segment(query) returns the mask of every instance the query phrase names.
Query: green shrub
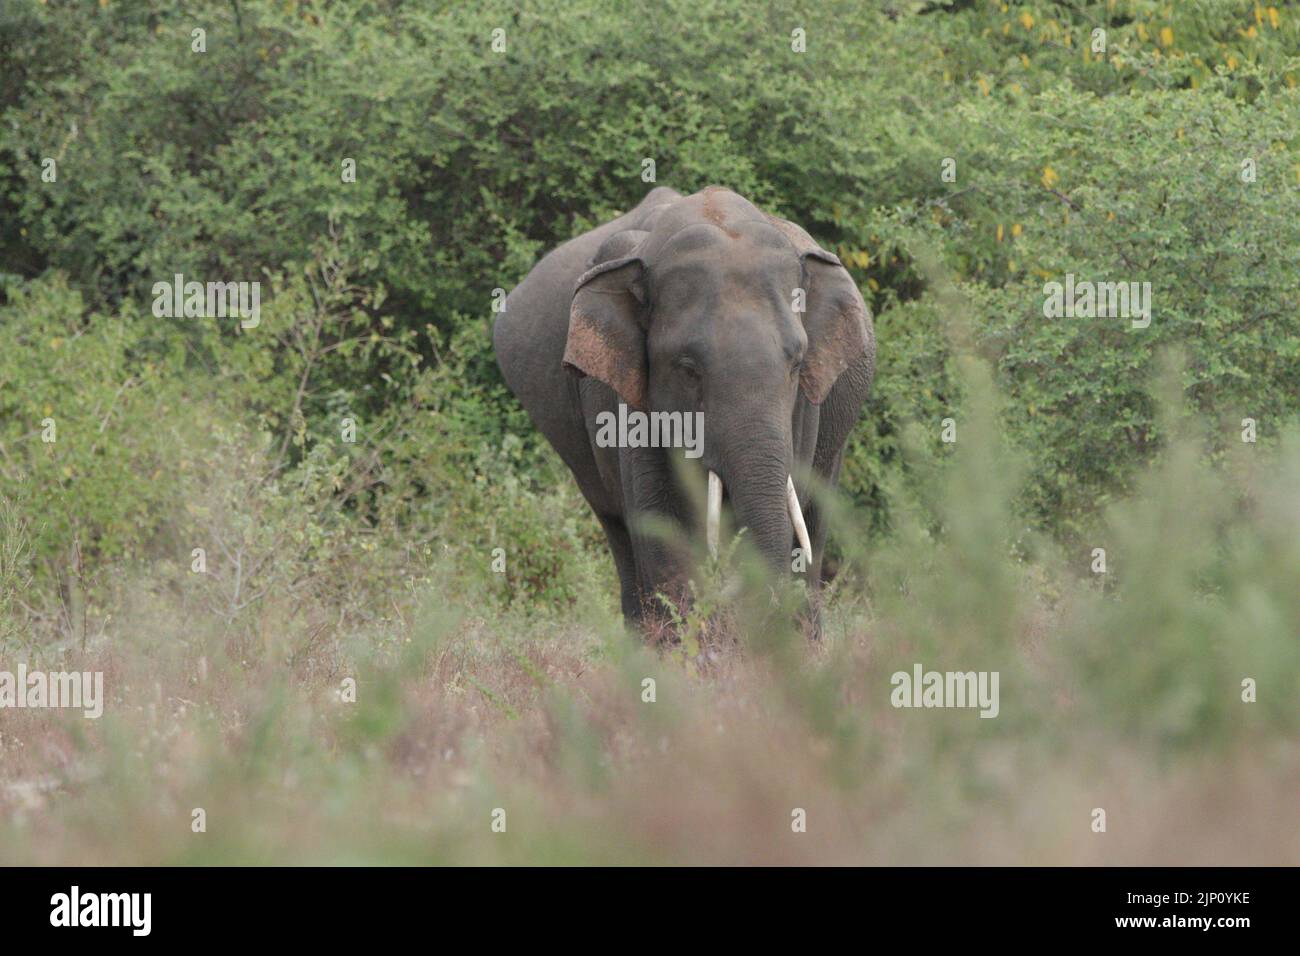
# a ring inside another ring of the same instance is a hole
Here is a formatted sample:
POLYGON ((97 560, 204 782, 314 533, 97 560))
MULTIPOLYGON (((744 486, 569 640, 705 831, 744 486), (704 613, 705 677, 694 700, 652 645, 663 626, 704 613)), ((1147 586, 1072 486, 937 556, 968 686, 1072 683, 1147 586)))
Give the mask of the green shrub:
MULTIPOLYGON (((118 386, 153 361, 154 376, 207 377, 275 436, 290 465, 334 433, 343 409, 390 428, 384 480, 349 499, 465 541, 484 526, 449 496, 470 473, 532 493, 563 476, 500 381, 486 336, 493 290, 511 288, 544 251, 640 200, 644 158, 654 159, 658 181, 688 191, 718 181, 803 224, 848 264, 877 315, 878 388, 849 445, 843 487, 872 514, 874 537, 896 525, 902 492, 918 479, 898 451, 908 425, 935 443, 942 419, 965 420, 947 313, 925 259, 941 263, 973 310, 966 336, 993 364, 1011 445, 1031 462, 1018 508, 1035 526, 1078 540, 1163 442, 1147 387, 1157 350, 1175 344, 1188 356, 1184 385, 1196 408, 1231 427, 1253 416, 1266 443, 1276 440, 1300 397, 1294 318, 1300 296, 1287 251, 1300 245, 1295 150, 1299 116, 1295 11, 1245 1, 869 5, 840 1, 795 14, 731 0, 662 3, 636 17, 603 2, 368 7, 260 0, 204 10, 207 52, 191 51, 192 15, 154 1, 126 6, 55 3, 10 9, 0 19, 0 49, 15 66, 0 85, 0 159, 13 171, 0 186, 0 272, 33 279, 52 267, 65 274, 71 312, 123 317, 122 328, 92 330, 117 342, 118 386), (179 272, 194 278, 269 282, 275 332, 249 337, 231 328, 138 327, 153 283, 179 272), (1152 283, 1156 315, 1146 331, 1112 320, 1045 320, 1042 284, 1064 276, 1152 283), (340 330, 321 345, 302 335, 296 317, 325 314, 340 330), (347 279, 306 281, 301 272, 337 260, 347 279), (1105 54, 1091 51, 1096 26, 1107 29, 1105 54), (44 159, 57 160, 57 182, 41 179, 44 159), (806 53, 791 49, 794 30, 805 30, 806 53), (342 179, 344 160, 356 160, 356 182, 342 179), (1241 181, 1245 159, 1256 162, 1255 182, 1241 181), (956 160, 956 181, 943 180, 944 159, 956 160), (505 30, 505 52, 491 48, 495 28, 505 30), (503 454, 507 433, 524 443, 503 454)), ((115 534, 129 538, 157 488, 116 495, 126 476, 108 468, 86 500, 119 508, 115 534)), ((26 420, 46 402, 48 381, 15 379, 26 420)))

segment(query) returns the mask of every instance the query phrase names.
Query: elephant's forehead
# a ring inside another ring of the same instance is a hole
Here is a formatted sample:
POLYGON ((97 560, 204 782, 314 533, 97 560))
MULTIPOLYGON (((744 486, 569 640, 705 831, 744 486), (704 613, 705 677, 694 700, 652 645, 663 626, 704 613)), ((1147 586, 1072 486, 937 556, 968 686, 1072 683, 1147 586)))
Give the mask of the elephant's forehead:
POLYGON ((730 324, 745 316, 765 322, 789 310, 800 275, 797 260, 787 257, 767 264, 760 258, 735 257, 724 260, 693 257, 651 274, 652 295, 662 311, 689 325, 719 323, 730 324))
POLYGON ((643 257, 652 272, 664 273, 681 269, 712 270, 720 273, 728 271, 787 271, 783 266, 797 267, 799 256, 792 243, 767 220, 747 220, 732 224, 730 229, 712 223, 692 222, 661 238, 658 243, 648 242, 643 247, 643 257))
POLYGON ((766 285, 773 281, 786 284, 799 278, 799 258, 797 252, 784 235, 766 221, 749 220, 734 224, 736 228, 724 229, 714 224, 695 222, 674 232, 655 248, 647 248, 643 256, 655 285, 662 281, 685 282, 703 287, 715 287, 721 284, 766 285))
POLYGON ((733 192, 719 187, 711 187, 703 191, 656 208, 649 214, 642 227, 650 233, 645 250, 654 253, 670 244, 677 245, 684 241, 697 244, 720 241, 724 239, 740 240, 744 239, 761 244, 788 244, 788 240, 756 206, 733 192))
POLYGON ((721 254, 716 250, 706 250, 677 258, 669 264, 650 272, 650 283, 656 298, 677 307, 692 305, 708 310, 725 310, 730 306, 788 300, 800 277, 797 259, 770 254, 766 256, 721 254))
POLYGON ((655 238, 660 238, 656 251, 661 258, 687 253, 716 251, 720 254, 734 254, 740 250, 733 248, 736 244, 769 249, 788 254, 795 254, 794 248, 784 234, 767 220, 742 220, 720 224, 696 221, 684 224, 674 231, 655 238))
POLYGON ((746 199, 728 189, 714 186, 678 200, 664 207, 656 226, 662 225, 673 231, 683 225, 695 222, 707 222, 722 226, 731 221, 763 218, 763 213, 746 199))

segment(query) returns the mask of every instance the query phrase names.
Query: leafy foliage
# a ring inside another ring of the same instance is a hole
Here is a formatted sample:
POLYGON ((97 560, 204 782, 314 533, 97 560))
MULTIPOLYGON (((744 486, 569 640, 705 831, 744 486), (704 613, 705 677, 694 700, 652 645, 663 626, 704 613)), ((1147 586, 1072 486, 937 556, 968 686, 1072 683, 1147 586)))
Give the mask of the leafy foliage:
MULTIPOLYGON (((0 155, 11 173, 0 187, 0 272, 11 274, 5 409, 17 417, 7 440, 29 435, 55 387, 53 337, 69 341, 64 371, 104 353, 77 413, 216 404, 222 417, 252 416, 291 465, 334 436, 344 411, 376 427, 393 418, 385 478, 367 485, 366 502, 454 540, 483 540, 500 530, 501 496, 535 514, 539 489, 556 481, 555 463, 499 379, 486 331, 494 289, 509 289, 547 249, 629 207, 644 194, 643 159, 654 159, 658 181, 689 191, 718 181, 799 222, 846 261, 876 314, 880 355, 876 392, 851 441, 842 485, 872 516, 875 536, 897 525, 904 490, 923 480, 902 454, 908 429, 936 444, 942 419, 966 420, 954 356, 972 347, 992 362, 1010 445, 1030 462, 1017 510, 1028 524, 1077 541, 1163 442, 1148 389, 1158 353, 1175 345, 1187 356, 1183 385, 1195 408, 1223 423, 1218 448, 1251 416, 1268 444, 1300 406, 1300 290, 1287 251, 1300 247, 1296 18, 1293 11, 1245 1, 824 5, 800 15, 731 1, 661 3, 633 18, 605 3, 380 4, 239 2, 187 14, 160 0, 99 6, 57 2, 8 9, 0 21, 0 49, 14 66, 0 86, 0 155), (151 285, 176 275, 269 283, 272 318, 261 332, 150 318, 151 285), (1045 319, 1043 285, 1069 274, 1093 281, 1151 282, 1154 311, 1150 329, 1131 329, 1123 319, 1045 319), (331 287, 333 335, 315 343, 297 325, 331 287), (942 273, 973 312, 958 331, 934 277, 942 273), (333 261, 346 265, 345 289, 330 282, 333 261), (193 52, 194 28, 206 30, 206 52, 193 52), (42 179, 46 158, 56 161, 57 181, 42 179)), ((59 463, 72 471, 108 550, 124 554, 158 511, 166 482, 131 488, 129 476, 165 468, 155 429, 105 449, 91 441, 77 447, 106 459, 88 488, 87 459, 59 463)), ((598 536, 593 522, 553 538, 554 523, 516 520, 510 532, 527 540, 529 600, 552 596, 557 554, 598 536)))

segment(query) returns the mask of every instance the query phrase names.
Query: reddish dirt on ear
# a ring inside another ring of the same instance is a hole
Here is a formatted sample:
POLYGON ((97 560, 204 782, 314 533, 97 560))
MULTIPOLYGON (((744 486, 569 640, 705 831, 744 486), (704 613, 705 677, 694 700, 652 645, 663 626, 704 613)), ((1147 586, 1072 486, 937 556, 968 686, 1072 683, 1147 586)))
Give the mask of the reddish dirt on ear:
POLYGON ((595 320, 587 314, 575 310, 572 315, 563 361, 583 373, 606 383, 629 405, 641 410, 645 408, 645 376, 643 368, 635 367, 624 351, 608 340, 595 320))

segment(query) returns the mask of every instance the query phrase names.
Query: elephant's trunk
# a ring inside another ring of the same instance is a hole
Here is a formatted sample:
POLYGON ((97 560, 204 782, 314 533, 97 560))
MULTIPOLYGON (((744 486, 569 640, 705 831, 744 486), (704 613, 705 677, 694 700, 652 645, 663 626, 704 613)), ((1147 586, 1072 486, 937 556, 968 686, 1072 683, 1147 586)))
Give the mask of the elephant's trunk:
MULTIPOLYGON (((789 571, 792 540, 802 525, 802 514, 797 525, 791 514, 790 447, 787 440, 776 439, 751 443, 738 454, 725 457, 725 487, 737 528, 746 528, 749 540, 773 569, 780 573, 789 571)), ((709 512, 706 516, 711 550, 716 548, 715 513, 719 513, 723 479, 710 477, 709 512), (715 496, 719 507, 714 510, 715 496)), ((806 529, 802 529, 801 539, 806 537, 806 529)))
MULTIPOLYGON (((717 558, 723 488, 722 479, 711 469, 708 473, 708 485, 706 527, 706 539, 709 553, 712 557, 717 558)), ((796 539, 805 558, 811 554, 811 545, 805 521, 794 485, 792 475, 787 480, 786 504, 796 539)))

